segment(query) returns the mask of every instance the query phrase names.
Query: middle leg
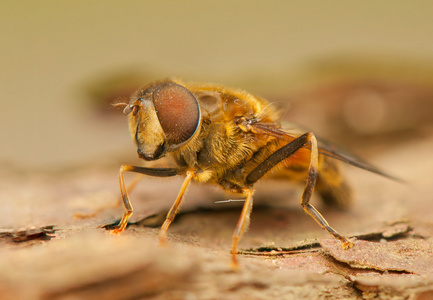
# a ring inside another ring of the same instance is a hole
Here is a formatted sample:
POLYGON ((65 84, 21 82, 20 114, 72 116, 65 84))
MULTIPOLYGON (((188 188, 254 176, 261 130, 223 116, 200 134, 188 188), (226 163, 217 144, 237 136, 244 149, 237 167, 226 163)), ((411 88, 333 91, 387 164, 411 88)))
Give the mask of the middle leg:
POLYGON ((164 246, 166 242, 166 239, 167 231, 171 223, 172 223, 182 204, 185 192, 187 187, 195 175, 195 171, 187 171, 186 173, 186 177, 184 181, 180 191, 175 201, 167 215, 165 220, 160 230, 159 237, 159 246, 164 246))
POLYGON ((246 195, 245 202, 239 219, 233 234, 232 255, 232 263, 234 268, 238 268, 238 263, 236 258, 237 250, 237 245, 242 235, 248 228, 250 221, 250 215, 252 210, 253 200, 253 195, 254 191, 251 189, 243 189, 242 193, 246 195))

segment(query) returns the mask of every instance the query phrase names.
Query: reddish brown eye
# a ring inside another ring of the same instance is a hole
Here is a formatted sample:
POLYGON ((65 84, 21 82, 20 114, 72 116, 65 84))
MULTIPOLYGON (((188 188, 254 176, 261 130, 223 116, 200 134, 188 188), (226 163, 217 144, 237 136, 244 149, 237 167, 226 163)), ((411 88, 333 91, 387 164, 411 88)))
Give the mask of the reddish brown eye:
POLYGON ((191 138, 197 129, 200 122, 200 111, 198 103, 193 94, 186 88, 173 82, 167 82, 162 84, 153 94, 153 98, 155 110, 162 128, 167 138, 167 142, 173 145, 181 144, 191 138))

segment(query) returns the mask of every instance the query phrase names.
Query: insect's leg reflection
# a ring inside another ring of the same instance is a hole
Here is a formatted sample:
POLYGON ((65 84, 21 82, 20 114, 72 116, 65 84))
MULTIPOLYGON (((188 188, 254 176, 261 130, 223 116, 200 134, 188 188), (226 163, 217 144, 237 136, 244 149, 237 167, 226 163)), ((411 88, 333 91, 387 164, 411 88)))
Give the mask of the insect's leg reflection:
POLYGON ((233 234, 232 255, 233 263, 233 267, 238 268, 237 258, 236 260, 237 246, 238 242, 242 235, 248 228, 250 221, 250 216, 252 209, 253 201, 253 197, 254 189, 243 189, 242 192, 246 197, 244 205, 239 219, 233 234))
POLYGON ((161 228, 159 235, 159 244, 160 246, 164 246, 166 241, 166 234, 169 227, 179 210, 183 201, 184 196, 186 189, 191 181, 194 177, 195 175, 195 171, 187 171, 186 173, 186 177, 184 181, 180 191, 175 201, 167 215, 166 219, 161 228))
POLYGON ((133 208, 131 203, 129 197, 127 190, 125 186, 124 178, 123 174, 125 171, 134 172, 146 175, 158 177, 168 177, 178 175, 182 173, 179 169, 171 168, 151 168, 139 167, 127 165, 121 165, 119 172, 119 181, 121 194, 123 202, 125 208, 125 212, 122 217, 121 221, 119 223, 111 232, 111 234, 118 235, 124 231, 133 212, 133 208))

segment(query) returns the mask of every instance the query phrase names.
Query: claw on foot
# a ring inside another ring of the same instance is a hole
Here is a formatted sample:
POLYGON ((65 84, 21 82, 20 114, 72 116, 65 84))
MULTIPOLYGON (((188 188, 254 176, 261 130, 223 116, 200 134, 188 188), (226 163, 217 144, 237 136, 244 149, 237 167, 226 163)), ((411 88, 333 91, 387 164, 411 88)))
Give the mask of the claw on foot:
POLYGON ((158 247, 166 247, 167 245, 167 243, 166 234, 159 233, 161 234, 159 236, 158 247))
POLYGON ((232 271, 237 272, 241 271, 240 270, 240 268, 237 262, 238 261, 232 261, 230 265, 230 269, 231 267, 232 271))
POLYGON ((117 229, 113 229, 112 231, 111 229, 109 233, 112 235, 120 235, 123 231, 124 230, 117 229))
POLYGON ((354 246, 353 242, 352 242, 348 240, 343 243, 342 244, 343 249, 345 250, 349 249, 354 246))

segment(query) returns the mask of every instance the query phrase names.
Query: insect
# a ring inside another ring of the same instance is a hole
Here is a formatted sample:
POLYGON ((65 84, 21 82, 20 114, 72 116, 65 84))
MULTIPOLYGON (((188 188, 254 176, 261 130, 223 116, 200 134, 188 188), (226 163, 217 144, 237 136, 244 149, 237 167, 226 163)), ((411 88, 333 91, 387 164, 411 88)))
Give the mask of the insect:
POLYGON ((225 190, 241 195, 245 200, 241 213, 233 234, 232 251, 233 264, 237 266, 236 252, 239 240, 248 227, 252 208, 255 182, 263 178, 278 178, 302 183, 306 182, 300 205, 322 228, 341 241, 343 248, 350 248, 354 243, 333 229, 310 201, 313 190, 317 191, 326 203, 346 207, 351 201, 350 189, 340 172, 337 164, 338 160, 372 172, 387 176, 379 170, 365 162, 342 153, 317 140, 313 132, 301 132, 297 126, 282 127, 279 122, 279 113, 268 101, 244 91, 211 84, 188 84, 176 79, 171 79, 154 82, 136 91, 132 96, 129 104, 125 103, 115 104, 124 107, 124 114, 128 115, 130 134, 137 147, 138 156, 147 161, 153 161, 169 155, 177 166, 173 168, 156 168, 122 165, 119 174, 120 188, 125 211, 119 224, 112 230, 112 234, 119 234, 124 231, 133 212, 133 208, 126 189, 123 172, 134 172, 157 177, 166 177, 184 175, 185 179, 179 193, 160 230, 159 239, 160 245, 165 243, 167 231, 179 210, 186 189, 192 180, 201 183, 217 184, 225 190))

